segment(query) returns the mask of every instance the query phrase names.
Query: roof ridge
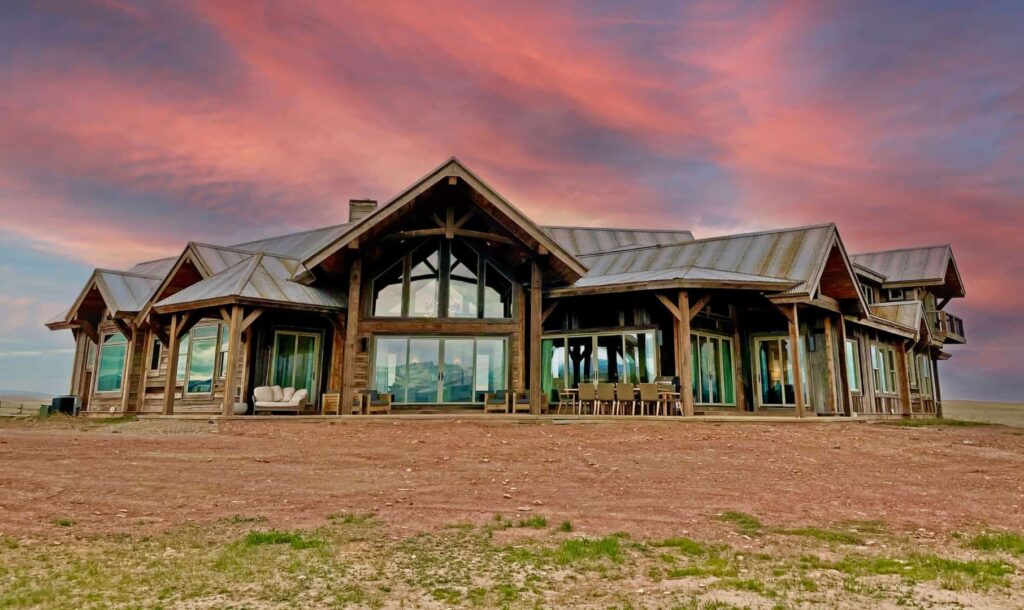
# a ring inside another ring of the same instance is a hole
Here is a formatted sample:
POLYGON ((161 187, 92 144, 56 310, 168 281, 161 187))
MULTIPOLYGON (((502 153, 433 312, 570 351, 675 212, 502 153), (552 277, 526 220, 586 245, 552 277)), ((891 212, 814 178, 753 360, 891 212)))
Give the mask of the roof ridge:
POLYGON ((734 234, 725 235, 661 244, 656 244, 629 246, 625 246, 615 250, 577 255, 581 258, 598 256, 614 252, 619 252, 631 250, 638 250, 655 248, 672 247, 684 245, 706 243, 721 240, 755 236, 776 233, 784 233, 829 227, 836 228, 836 224, 832 222, 788 228, 766 230, 734 234))
POLYGON ((299 231, 292 232, 279 235, 274 235, 266 237, 250 240, 229 246, 230 247, 235 248, 258 242, 273 240, 278 239, 283 239, 287 237, 292 237, 312 232, 338 228, 346 225, 353 224, 352 222, 345 222, 336 224, 310 228, 299 231))
POLYGON ((918 250, 933 249, 944 248, 952 250, 951 244, 939 244, 920 246, 916 246, 876 251, 852 253, 851 256, 855 257, 858 256, 866 256, 870 255, 891 253, 918 250))
POLYGON ((163 276, 150 275, 127 271, 118 270, 106 268, 94 268, 94 273, 111 273, 119 275, 124 275, 149 279, 163 280, 163 276))
POLYGON ((189 242, 190 244, 202 247, 206 247, 244 254, 253 255, 259 254, 278 258, 301 261, 300 258, 287 255, 281 255, 267 252, 260 250, 248 250, 236 247, 237 246, 220 246, 213 244, 198 242, 189 242))
POLYGON ((692 229, 652 229, 642 228, 620 227, 595 227, 572 225, 538 225, 543 229, 568 229, 591 230, 618 231, 625 231, 649 233, 687 233, 693 235, 692 229))
POLYGON ((231 294, 236 296, 241 295, 242 290, 249 281, 256 270, 260 266, 264 254, 260 252, 243 262, 249 263, 250 267, 242 276, 231 294))

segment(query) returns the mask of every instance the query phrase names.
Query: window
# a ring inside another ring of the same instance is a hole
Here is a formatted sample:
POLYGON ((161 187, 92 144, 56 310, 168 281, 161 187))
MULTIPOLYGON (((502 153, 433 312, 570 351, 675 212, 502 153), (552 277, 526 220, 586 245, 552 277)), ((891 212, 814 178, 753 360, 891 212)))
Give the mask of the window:
POLYGON ((920 376, 920 391, 923 397, 933 397, 932 371, 930 358, 926 355, 920 355, 917 357, 920 376))
POLYGON ((877 299, 876 293, 874 288, 866 284, 862 283, 860 285, 863 296, 867 304, 872 304, 876 303, 877 299))
POLYGON ((374 278, 371 285, 372 300, 371 315, 379 317, 468 318, 508 319, 512 317, 512 281, 487 260, 486 254, 467 242, 456 239, 423 243, 374 278))
POLYGON ((914 389, 917 389, 919 385, 918 377, 917 362, 916 357, 910 352, 905 353, 905 363, 907 367, 909 386, 914 389))
POLYGON ((373 361, 373 386, 376 391, 392 394, 395 403, 465 403, 482 402, 484 394, 505 390, 507 373, 506 339, 495 337, 390 337, 376 337, 373 361))
POLYGON ((693 394, 696 403, 711 405, 735 405, 732 348, 730 339, 701 333, 693 333, 691 337, 693 394))
POLYGON ((122 388, 127 348, 128 341, 122 333, 104 334, 99 356, 99 368, 97 376, 96 391, 101 393, 106 392, 120 392, 122 388))
POLYGON ((658 374, 656 333, 652 329, 619 333, 605 333, 585 335, 553 336, 545 337, 542 342, 542 387, 546 393, 552 391, 555 380, 561 380, 567 388, 573 388, 582 383, 599 381, 615 383, 622 382, 635 384, 653 382, 658 374))
POLYGON ((219 378, 221 379, 225 378, 226 374, 227 353, 229 349, 229 342, 230 338, 228 325, 220 325, 220 340, 217 358, 217 369, 219 372, 219 378))
POLYGON ((846 339, 846 359, 847 375, 850 391, 859 393, 862 392, 861 377, 861 369, 859 351, 859 345, 857 341, 853 339, 846 339))
POLYGON ((887 289, 887 301, 901 301, 912 298, 912 296, 908 296, 907 292, 912 294, 911 290, 904 291, 904 289, 887 289))
POLYGON ((217 341, 219 325, 210 325, 193 329, 190 334, 190 346, 188 364, 188 375, 186 389, 186 394, 210 394, 213 390, 213 380, 215 361, 217 349, 217 341))
POLYGON ((87 349, 85 369, 88 373, 94 371, 97 352, 97 344, 87 339, 87 349))
POLYGON ((875 388, 879 393, 894 394, 898 392, 895 352, 892 348, 886 346, 876 345, 871 345, 871 354, 873 377, 875 388))
POLYGON ((186 335, 180 339, 179 344, 176 377, 177 382, 183 383, 185 379, 185 375, 187 367, 190 339, 190 335, 186 335))
POLYGON ((153 337, 150 351, 149 362, 149 371, 159 371, 160 363, 162 352, 162 343, 155 337, 153 337))

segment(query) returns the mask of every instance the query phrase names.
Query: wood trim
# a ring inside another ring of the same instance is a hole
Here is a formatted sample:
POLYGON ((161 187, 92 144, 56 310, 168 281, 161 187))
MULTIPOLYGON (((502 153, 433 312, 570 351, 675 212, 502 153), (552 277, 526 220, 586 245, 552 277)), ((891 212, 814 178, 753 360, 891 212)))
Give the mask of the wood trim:
POLYGON ((708 293, 703 296, 689 308, 688 312, 690 320, 693 320, 700 311, 708 304, 712 297, 712 293, 708 293))
POLYGON ((248 330, 251 325, 257 321, 260 316, 264 313, 265 309, 256 309, 247 315, 246 315, 240 324, 240 330, 244 331, 248 330))
POLYGON ((907 359, 906 342, 900 341, 896 347, 897 370, 898 374, 900 387, 898 389, 899 399, 901 403, 902 411, 903 415, 909 417, 912 413, 912 404, 911 399, 909 373, 907 359))
MULTIPOLYGON (((688 316, 682 316, 677 322, 679 337, 679 347, 681 358, 677 357, 677 362, 682 367, 679 371, 680 383, 680 392, 685 416, 693 416, 694 412, 693 384, 692 373, 691 320, 688 316)), ((690 307, 689 302, 689 294, 685 291, 680 291, 678 295, 678 308, 680 312, 688 312, 690 307)))
POLYGON ((78 320, 76 323, 83 333, 94 343, 98 345, 99 343, 99 336, 97 328, 90 322, 86 320, 78 320))
POLYGON ((800 365, 800 343, 799 322, 798 305, 792 303, 790 313, 787 317, 789 320, 789 330, 791 367, 793 367, 795 411, 797 417, 804 417, 804 405, 802 371, 800 365))
POLYGON ((174 408, 174 399, 175 395, 179 346, 181 334, 179 331, 177 315, 172 315, 169 336, 170 340, 167 348, 168 350, 163 403, 163 415, 169 415, 173 414, 174 408))
POLYGON ((236 377, 241 338, 241 327, 243 312, 241 306, 233 306, 230 314, 228 330, 229 335, 228 344, 228 351, 226 357, 224 379, 224 393, 222 411, 223 416, 232 416, 236 395, 236 377))
POLYGON ((348 291, 348 316, 346 328, 346 338, 344 352, 342 387, 342 409, 350 409, 354 395, 354 381, 356 350, 360 320, 360 300, 362 281, 362 259, 357 254, 351 264, 348 291))
POLYGON ((536 260, 531 260, 531 267, 529 342, 530 355, 529 360, 529 386, 531 410, 535 415, 541 412, 541 360, 542 303, 543 281, 541 268, 536 260))
MULTIPOLYGON (((135 346, 136 340, 135 333, 129 328, 129 334, 125 335, 128 342, 126 353, 125 370, 123 374, 121 406, 120 411, 123 413, 127 412, 131 389, 131 378, 132 364, 135 353, 135 346)), ((122 327, 118 324, 118 328, 122 327)))
POLYGON ((507 334, 515 332, 519 329, 519 324, 514 320, 489 321, 480 319, 408 318, 373 318, 360 321, 360 330, 364 332, 405 334, 407 333, 478 334, 507 334))
POLYGON ((559 305, 560 301, 554 300, 545 307, 541 315, 541 322, 542 324, 547 321, 550 316, 559 305))
POLYGON ((734 305, 730 305, 730 311, 733 323, 734 330, 732 339, 733 357, 733 381, 736 404, 736 410, 742 413, 746 411, 746 381, 743 372, 743 349, 741 339, 741 319, 740 308, 734 305))
POLYGON ((680 309, 665 295, 658 292, 655 296, 669 312, 675 320, 679 321, 682 317, 680 309))
POLYGON ((832 316, 824 315, 824 329, 827 373, 829 393, 827 397, 829 409, 831 413, 838 413, 839 411, 836 384, 837 377, 835 367, 835 357, 836 353, 832 327, 832 316))

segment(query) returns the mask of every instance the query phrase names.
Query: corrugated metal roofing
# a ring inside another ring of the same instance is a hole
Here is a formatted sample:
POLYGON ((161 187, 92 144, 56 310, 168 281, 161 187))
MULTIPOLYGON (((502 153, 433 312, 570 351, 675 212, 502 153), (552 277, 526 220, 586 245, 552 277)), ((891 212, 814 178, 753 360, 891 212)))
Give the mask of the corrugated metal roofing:
POLYGON ((300 260, 260 253, 249 257, 215 275, 194 284, 155 304, 158 309, 166 306, 196 303, 232 297, 322 308, 341 309, 344 302, 343 296, 340 292, 294 282, 289 280, 301 265, 300 260))
POLYGON ((168 258, 160 259, 138 263, 126 272, 144 275, 165 277, 173 267, 178 257, 170 257, 168 258))
POLYGON ((251 257, 255 253, 252 251, 246 251, 232 247, 224 247, 206 244, 192 243, 193 250, 198 256, 209 271, 213 276, 238 263, 251 257))
POLYGON ((98 283, 102 283, 100 290, 107 302, 107 306, 111 311, 136 313, 143 308, 161 282, 162 278, 154 276, 149 276, 109 270, 97 270, 95 275, 98 283))
POLYGON ((304 259, 326 246, 343 234, 353 223, 342 224, 319 228, 237 244, 234 248, 300 259, 304 259))
POLYGON ((605 252, 626 247, 677 243, 693 240, 693 234, 687 230, 657 230, 554 226, 542 226, 542 230, 567 251, 575 256, 605 252))
POLYGON ((709 276, 709 280, 720 279, 724 282, 733 282, 723 274, 737 274, 763 281, 791 285, 790 291, 796 293, 810 291, 835 241, 836 231, 834 224, 821 225, 696 240, 673 244, 637 247, 580 257, 590 270, 574 287, 583 281, 594 282, 598 277, 647 272, 658 270, 699 268, 708 273, 712 271, 722 274, 717 278, 709 276))
POLYGON ((947 245, 943 245, 856 254, 852 255, 852 260, 856 263, 883 275, 886 283, 919 282, 939 282, 944 281, 952 253, 951 248, 947 245))
POLYGON ((797 283, 789 279, 775 278, 697 267, 680 267, 674 268, 629 272, 625 273, 593 276, 586 276, 573 284, 573 288, 580 288, 615 285, 619 284, 624 285, 649 282, 669 281, 674 280, 709 282, 720 282, 730 284, 756 284, 760 286, 765 285, 783 289, 793 286, 797 283))

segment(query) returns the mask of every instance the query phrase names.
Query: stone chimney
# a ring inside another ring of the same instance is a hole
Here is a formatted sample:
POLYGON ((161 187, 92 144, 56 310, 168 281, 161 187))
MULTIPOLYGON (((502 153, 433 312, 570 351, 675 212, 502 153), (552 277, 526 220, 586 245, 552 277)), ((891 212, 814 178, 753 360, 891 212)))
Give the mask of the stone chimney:
POLYGON ((377 207, 377 201, 369 199, 349 199, 349 222, 355 222, 361 220, 373 212, 377 207))

